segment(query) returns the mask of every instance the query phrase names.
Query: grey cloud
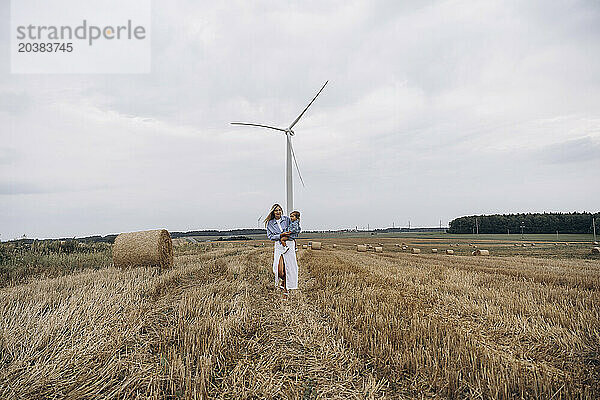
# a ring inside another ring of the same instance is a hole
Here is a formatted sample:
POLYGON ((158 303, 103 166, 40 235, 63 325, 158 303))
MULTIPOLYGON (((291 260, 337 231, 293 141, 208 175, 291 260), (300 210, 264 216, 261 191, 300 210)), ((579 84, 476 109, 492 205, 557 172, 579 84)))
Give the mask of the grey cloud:
POLYGON ((0 164, 8 165, 16 161, 18 157, 14 149, 5 147, 0 147, 0 164))
POLYGON ((545 162, 554 164, 573 163, 583 162, 595 160, 600 162, 600 140, 594 140, 589 136, 584 137, 546 146, 539 151, 539 157, 545 162))
POLYGON ((33 102, 32 97, 28 94, 24 92, 16 92, 4 91, 0 93, 0 112, 5 112, 10 114, 14 114, 23 113, 30 109, 33 102))
POLYGON ((17 182, 0 182, 0 195, 11 195, 30 194, 47 193, 49 192, 48 188, 41 187, 41 186, 33 183, 17 182))
POLYGON ((55 194, 65 193, 86 192, 90 192, 118 187, 118 185, 102 184, 68 183, 58 183, 54 184, 11 180, 0 181, 0 195, 4 195, 8 196, 15 195, 55 194))

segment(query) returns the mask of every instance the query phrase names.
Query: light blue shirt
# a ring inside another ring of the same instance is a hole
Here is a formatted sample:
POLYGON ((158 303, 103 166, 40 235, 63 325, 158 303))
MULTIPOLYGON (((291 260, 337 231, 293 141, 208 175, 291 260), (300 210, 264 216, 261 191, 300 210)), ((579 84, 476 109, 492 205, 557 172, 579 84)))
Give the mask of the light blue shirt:
POLYGON ((276 219, 272 219, 267 222, 266 230, 268 239, 274 241, 278 241, 281 237, 281 233, 287 231, 289 226, 291 222, 290 218, 288 216, 282 215, 279 221, 281 225, 281 231, 278 225, 276 219))

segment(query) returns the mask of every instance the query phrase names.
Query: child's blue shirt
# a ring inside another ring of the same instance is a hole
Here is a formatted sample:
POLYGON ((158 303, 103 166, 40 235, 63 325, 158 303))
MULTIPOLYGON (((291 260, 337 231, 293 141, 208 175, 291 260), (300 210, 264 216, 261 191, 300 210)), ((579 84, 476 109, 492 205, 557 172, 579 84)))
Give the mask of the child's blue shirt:
POLYGON ((290 231, 290 238, 293 239, 297 238, 299 233, 301 232, 301 229, 299 224, 299 220, 294 220, 296 221, 291 221, 288 228, 288 231, 290 231))

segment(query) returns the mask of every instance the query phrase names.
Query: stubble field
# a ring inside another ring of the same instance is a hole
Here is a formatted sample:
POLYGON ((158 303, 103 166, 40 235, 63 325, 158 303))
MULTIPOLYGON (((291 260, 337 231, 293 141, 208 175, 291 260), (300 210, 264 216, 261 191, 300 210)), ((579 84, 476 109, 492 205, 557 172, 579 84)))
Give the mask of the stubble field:
POLYGON ((0 288, 0 398, 378 398, 600 398, 600 259, 585 255, 588 245, 541 243, 522 249, 511 244, 478 243, 479 248, 490 248, 492 257, 472 257, 467 242, 453 247, 435 240, 359 239, 324 240, 324 250, 299 250, 300 289, 285 300, 272 286, 272 248, 268 241, 211 245, 178 242, 174 269, 164 272, 143 268, 121 271, 108 266, 97 269, 82 269, 51 278, 35 277, 0 288), (356 253, 353 243, 383 243, 384 253, 356 253), (422 250, 417 256, 394 245, 403 241, 422 250), (453 248, 457 255, 431 254, 430 248, 453 248))

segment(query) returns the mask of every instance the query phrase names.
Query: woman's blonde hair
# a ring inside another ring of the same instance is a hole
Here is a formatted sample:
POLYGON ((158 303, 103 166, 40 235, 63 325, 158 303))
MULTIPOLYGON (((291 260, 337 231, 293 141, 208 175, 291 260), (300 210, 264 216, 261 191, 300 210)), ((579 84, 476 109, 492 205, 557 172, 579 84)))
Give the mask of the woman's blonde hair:
POLYGON ((283 210, 281 206, 279 204, 275 203, 271 208, 271 209, 264 221, 265 226, 267 225, 268 221, 275 218, 274 212, 276 208, 280 208, 282 210, 282 214, 283 214, 283 210))

